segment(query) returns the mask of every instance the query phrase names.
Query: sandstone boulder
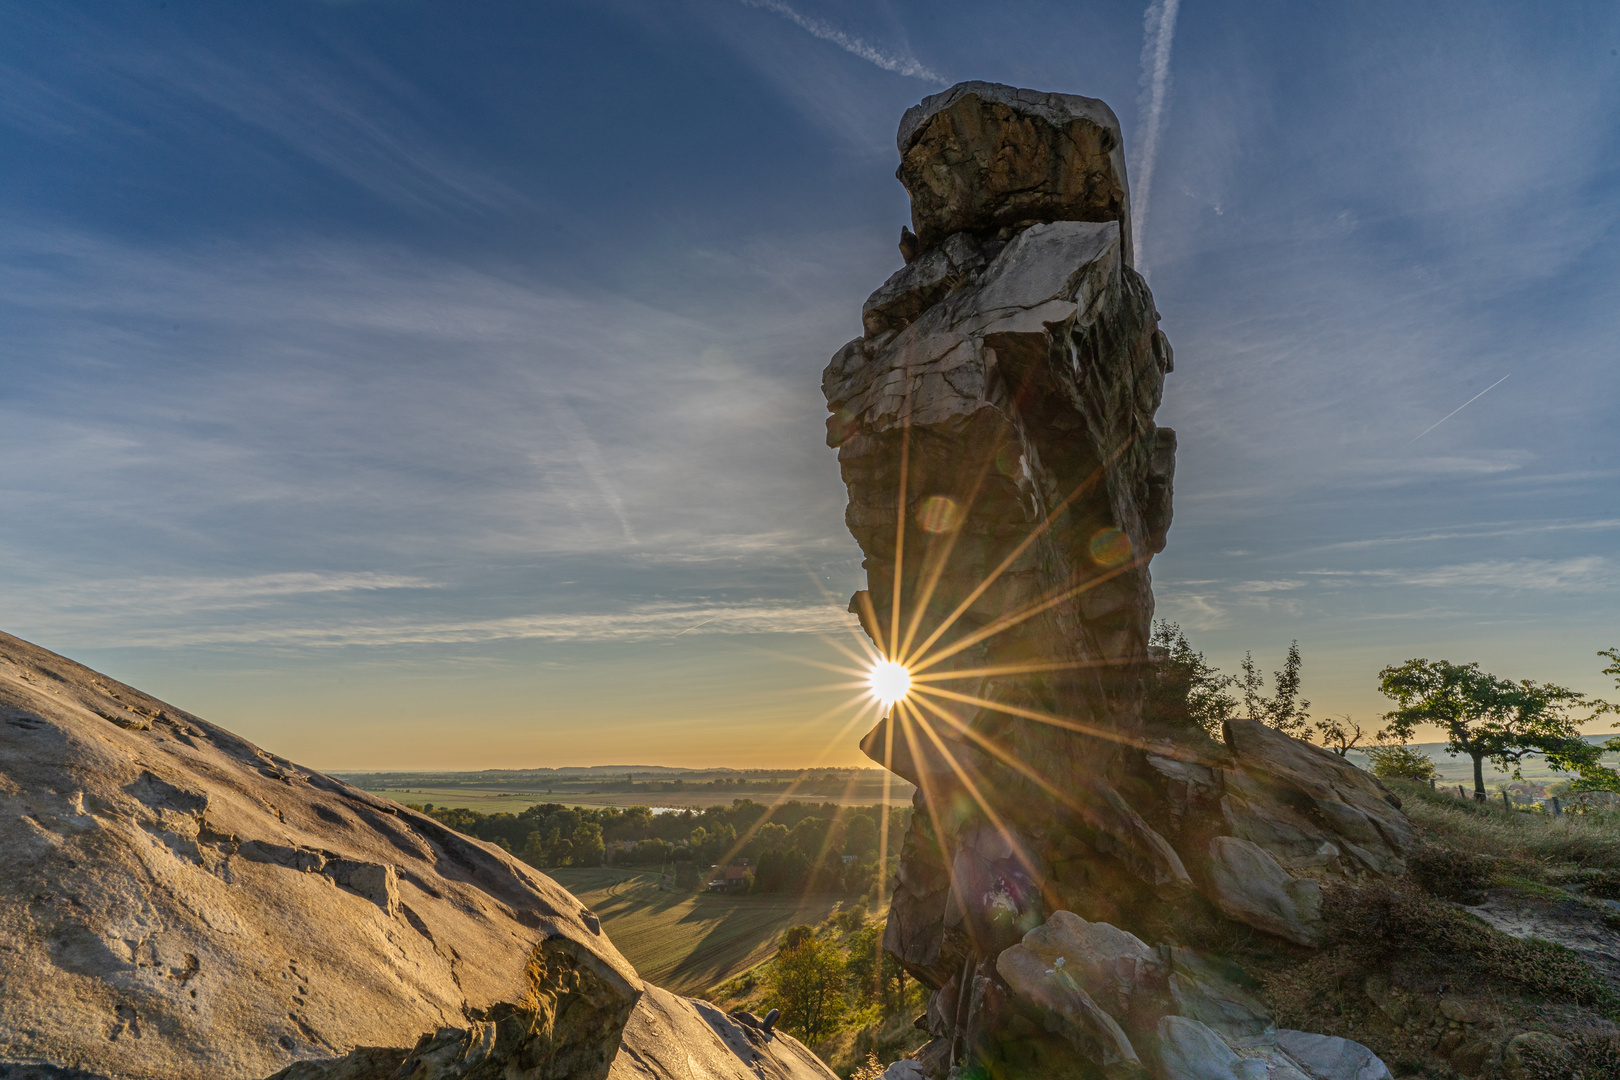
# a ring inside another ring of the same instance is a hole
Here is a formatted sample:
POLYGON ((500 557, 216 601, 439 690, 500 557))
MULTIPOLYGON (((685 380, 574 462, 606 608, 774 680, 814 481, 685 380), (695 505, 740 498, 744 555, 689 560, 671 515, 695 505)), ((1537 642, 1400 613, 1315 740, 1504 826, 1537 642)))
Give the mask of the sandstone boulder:
POLYGON ((1385 1080, 1389 1074, 1382 1062, 1365 1046, 1339 1038, 1276 1028, 1263 1002, 1226 977, 1220 965, 1185 948, 1149 945, 1129 933, 1104 923, 1090 922, 1070 912, 1060 911, 999 956, 996 969, 1014 996, 1015 1005, 1049 1015, 1073 1044, 1113 1076, 1151 1075, 1162 1080, 1385 1080))
POLYGON ((1306 946, 1316 944, 1321 936, 1321 889, 1316 882, 1291 876, 1262 848, 1250 841, 1221 835, 1211 842, 1209 878, 1215 903, 1229 917, 1306 946))
MULTIPOLYGON (((690 1000, 649 985, 624 1028, 606 1077, 615 1080, 833 1080, 835 1075, 796 1039, 743 1017, 729 1016, 707 1002, 690 1000)), ((360 1048, 339 1059, 298 1063, 277 1074, 272 1080, 540 1080, 553 1076, 593 1075, 596 1063, 559 1060, 551 1051, 560 1042, 576 1044, 581 1040, 558 1040, 557 1019, 531 1003, 498 1006, 468 1026, 443 1028, 423 1035, 413 1048, 360 1048)))
POLYGON ((1074 95, 1041 92, 984 82, 965 82, 925 99, 904 114, 897 138, 902 162, 896 175, 911 196, 913 228, 924 252, 957 231, 984 233, 1038 221, 1115 221, 1122 227, 1124 259, 1130 263, 1130 215, 1123 142, 1117 117, 1103 101, 1074 95))
POLYGON ((494 847, 463 837, 421 814, 269 753, 213 724, 17 638, 0 634, 0 859, 8 870, 0 885, 0 1061, 34 1062, 106 1075, 182 1078, 264 1077, 299 1059, 329 1057, 358 1045, 413 1045, 421 1032, 465 1023, 468 1016, 530 989, 567 1021, 569 1036, 547 1052, 579 1076, 603 1075, 643 984, 607 938, 586 925, 579 902, 555 883, 494 847))

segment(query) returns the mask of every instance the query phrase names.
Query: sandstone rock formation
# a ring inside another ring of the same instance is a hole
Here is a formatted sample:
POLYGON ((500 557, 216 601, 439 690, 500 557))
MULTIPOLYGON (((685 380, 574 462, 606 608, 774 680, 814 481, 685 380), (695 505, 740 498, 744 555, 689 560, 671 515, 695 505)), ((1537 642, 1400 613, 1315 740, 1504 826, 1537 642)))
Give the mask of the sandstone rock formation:
POLYGON ((862 334, 834 355, 823 376, 829 432, 850 497, 845 521, 866 555, 867 587, 850 601, 879 654, 912 669, 914 692, 862 740, 864 752, 918 786, 912 827, 906 836, 884 946, 934 992, 927 1019, 939 1042, 917 1058, 932 1076, 971 1056, 998 1068, 1012 1061, 1032 1007, 1051 1031, 1083 1032, 1081 1056, 1106 1068, 1180 1074, 1138 1042, 1198 1044, 1195 1017, 1157 1006, 1136 1020, 1078 996, 1043 997, 1014 950, 1058 911, 1136 938, 1176 943, 1234 921, 1306 949, 1320 936, 1320 880, 1401 873, 1413 834, 1403 814, 1375 780, 1331 754, 1249 720, 1229 723, 1223 743, 1145 712, 1153 602, 1148 561, 1165 546, 1170 525, 1176 434, 1153 423, 1173 357, 1147 284, 1132 268, 1128 190, 1119 124, 1100 100, 965 82, 908 110, 899 131, 900 177, 911 197, 914 234, 905 244, 906 263, 865 302, 862 334))
MULTIPOLYGON (((795 1039, 764 1027, 748 1014, 727 1015, 710 1003, 682 998, 649 984, 624 1029, 622 1043, 607 1075, 610 1080, 833 1080, 829 1069, 795 1039)), ((530 1006, 502 1005, 465 1028, 446 1028, 424 1034, 412 1048, 359 1048, 340 1059, 295 1063, 271 1080, 525 1080, 542 1075, 543 1046, 537 1046, 537 1030, 544 1030, 544 1019, 530 1006)))
POLYGON ((402 1076, 569 1080, 690 1075, 688 1058, 718 1080, 831 1080, 824 1066, 788 1036, 751 1031, 708 1006, 647 988, 577 900, 552 881, 496 848, 462 836, 428 817, 267 752, 206 721, 9 635, 0 634, 0 921, 0 1077, 253 1080, 295 1065, 293 1075, 361 1078, 402 1076))

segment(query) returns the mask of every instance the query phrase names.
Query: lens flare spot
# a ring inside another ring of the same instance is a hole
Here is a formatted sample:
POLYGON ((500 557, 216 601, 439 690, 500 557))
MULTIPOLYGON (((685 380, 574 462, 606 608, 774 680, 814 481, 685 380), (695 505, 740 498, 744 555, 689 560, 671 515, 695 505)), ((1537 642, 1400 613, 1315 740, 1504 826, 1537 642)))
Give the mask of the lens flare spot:
POLYGON ((956 501, 944 495, 934 495, 923 499, 916 513, 918 523, 922 529, 930 533, 936 534, 954 531, 961 525, 963 516, 961 509, 956 501))
POLYGON ((905 666, 892 661, 881 661, 873 665, 869 678, 869 684, 873 695, 887 707, 905 698, 911 687, 911 674, 905 666))
POLYGON ((1107 528, 1097 532, 1090 540, 1089 547, 1092 560, 1103 567, 1115 567, 1127 562, 1132 556, 1130 541, 1122 531, 1116 528, 1107 528))

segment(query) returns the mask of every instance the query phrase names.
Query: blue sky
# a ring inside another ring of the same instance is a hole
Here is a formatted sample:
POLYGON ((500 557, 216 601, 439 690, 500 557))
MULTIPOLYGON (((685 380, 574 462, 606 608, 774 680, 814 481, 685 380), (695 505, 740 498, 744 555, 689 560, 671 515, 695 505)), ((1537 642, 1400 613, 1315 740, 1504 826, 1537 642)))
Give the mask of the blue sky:
MULTIPOLYGON (((859 327, 860 301, 900 264, 894 240, 908 213, 892 138, 902 110, 951 81, 974 77, 1107 99, 1136 149, 1146 130, 1143 4, 747 1, 169 3, 0 4, 0 627, 132 682, 306 763, 329 768, 637 763, 771 765, 859 760, 823 670, 861 577, 833 452, 822 446, 820 368, 859 327)), ((1141 251, 1177 359, 1159 419, 1181 433, 1174 528, 1154 570, 1159 609, 1228 671, 1249 648, 1269 670, 1297 637, 1314 711, 1375 718, 1377 669, 1416 655, 1614 694, 1594 653, 1620 638, 1620 10, 1612 4, 1184 3, 1176 19, 1141 251)))

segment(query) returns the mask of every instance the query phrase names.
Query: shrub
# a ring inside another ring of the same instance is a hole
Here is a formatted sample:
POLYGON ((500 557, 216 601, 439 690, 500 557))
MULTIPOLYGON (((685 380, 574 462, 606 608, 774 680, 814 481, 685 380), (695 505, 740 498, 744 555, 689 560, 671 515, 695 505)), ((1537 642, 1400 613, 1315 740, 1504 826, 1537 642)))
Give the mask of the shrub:
POLYGON ((1600 870, 1588 873, 1585 877, 1585 895, 1610 900, 1620 900, 1620 873, 1600 870))
POLYGON ((881 1063, 875 1049, 868 1052, 867 1056, 863 1063, 852 1072, 849 1080, 877 1080, 885 1073, 885 1068, 881 1063))
POLYGON ((1414 881, 1428 893, 1449 900, 1465 902, 1478 902, 1494 876, 1494 865, 1486 858, 1442 847, 1425 846, 1417 849, 1408 857, 1408 867, 1414 881))
POLYGON ((1620 1075, 1620 1038, 1610 1033, 1578 1033, 1553 1040, 1538 1040, 1513 1048, 1513 1055, 1519 1059, 1516 1074, 1527 1080, 1609 1080, 1620 1075))
POLYGON ((1395 778, 1428 781, 1438 778, 1439 772, 1433 761, 1425 754, 1416 748, 1398 744, 1385 744, 1366 748, 1366 753, 1370 760, 1373 773, 1380 778, 1395 778))

